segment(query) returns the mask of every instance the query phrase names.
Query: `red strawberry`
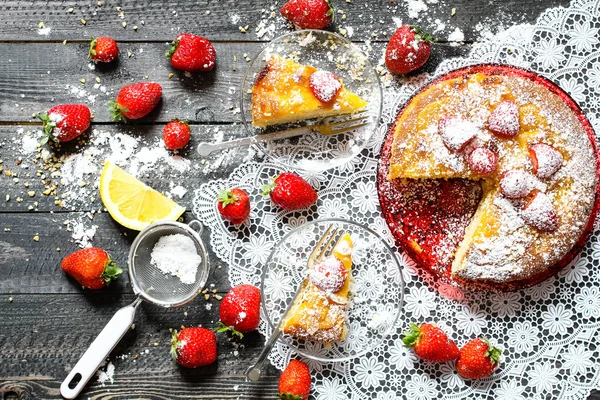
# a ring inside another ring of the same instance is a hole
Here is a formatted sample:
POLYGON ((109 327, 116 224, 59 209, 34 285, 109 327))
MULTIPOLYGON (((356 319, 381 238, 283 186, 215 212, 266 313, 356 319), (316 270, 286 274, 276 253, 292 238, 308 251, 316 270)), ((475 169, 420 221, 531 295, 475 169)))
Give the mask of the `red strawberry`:
POLYGON ((561 153, 550 145, 540 143, 532 145, 529 149, 529 152, 533 168, 533 173, 538 177, 542 179, 550 178, 552 176, 562 167, 563 157, 561 153))
POLYGON ((344 286, 346 278, 348 274, 346 269, 342 261, 335 257, 329 257, 317 263, 310 269, 310 277, 313 284, 325 292, 334 293, 338 291, 344 286))
POLYGON ((520 126, 518 106, 512 101, 501 101, 488 118, 488 127, 491 131, 499 136, 508 138, 513 137, 519 133, 520 126))
POLYGON ((531 176, 523 171, 519 170, 510 170, 505 172, 500 182, 500 187, 503 195, 508 198, 515 199, 526 197, 533 189, 532 185, 531 176))
POLYGON ((316 202, 318 196, 314 189, 301 177, 293 173, 285 172, 280 175, 271 181, 271 183, 262 187, 263 195, 270 195, 272 202, 286 210, 295 210, 309 207, 316 202))
POLYGON ((483 176, 488 175, 492 173, 497 169, 498 163, 498 159, 495 153, 486 148, 480 147, 475 149, 469 154, 468 159, 468 164, 472 171, 478 174, 483 176))
POLYGON ((443 330, 431 323, 427 323, 419 326, 411 322, 410 329, 404 332, 403 342, 406 347, 413 348, 415 354, 425 361, 434 362, 445 362, 455 360, 459 357, 459 351, 455 342, 448 337, 443 330))
POLYGON ((122 272, 111 259, 107 252, 98 248, 87 248, 75 252, 69 255, 62 260, 61 265, 62 270, 69 274, 80 284, 84 287, 90 289, 100 289, 109 285, 111 281, 117 278, 122 272))
POLYGON ((234 189, 220 191, 217 197, 218 201, 217 209, 223 218, 235 224, 240 224, 247 219, 250 213, 250 201, 248 195, 244 190, 237 188, 232 188, 234 189))
POLYGON ((392 36, 388 44, 385 55, 385 62, 387 67, 392 73, 399 74, 406 74, 415 70, 422 66, 429 59, 431 48, 431 35, 416 27, 407 25, 402 25, 392 36))
POLYGON ((38 114, 37 116, 44 124, 44 135, 39 144, 45 144, 51 139, 61 142, 66 142, 74 139, 80 135, 89 127, 91 120, 91 114, 89 108, 82 104, 65 104, 52 107, 47 113, 38 114))
POLYGON ((530 199, 521 212, 521 216, 526 223, 542 231, 549 232, 555 231, 558 227, 558 216, 554 207, 549 197, 543 193, 537 190, 534 190, 530 199))
POLYGON ((171 150, 175 150, 180 149, 187 145, 190 139, 190 127, 186 121, 181 121, 176 119, 168 123, 167 123, 163 129, 163 138, 166 148, 171 150))
POLYGON ((470 341, 461 348, 460 353, 460 357, 456 365, 457 371, 461 376, 467 379, 480 379, 490 376, 498 365, 501 352, 498 348, 494 347, 486 338, 477 338, 470 341))
POLYGON ((309 85, 314 96, 322 102, 325 103, 329 103, 334 100, 335 97, 342 87, 341 81, 339 79, 335 74, 327 71, 318 70, 311 74, 309 81, 309 85))
POLYGON ((281 9, 281 15, 287 19, 300 29, 324 29, 335 17, 334 9, 329 0, 289 0, 281 9))
POLYGON ((216 332, 223 332, 230 331, 241 338, 243 337, 243 333, 247 333, 256 329, 260 321, 260 307, 261 295, 259 289, 249 284, 242 284, 231 289, 225 296, 221 302, 219 312, 220 318, 219 327, 216 332))
POLYGON ((297 360, 291 360, 280 376, 278 387, 279 394, 279 398, 283 400, 307 400, 310 392, 311 380, 310 372, 306 364, 297 360))
POLYGON ((111 62, 117 58, 119 49, 117 43, 111 38, 107 37, 103 37, 93 38, 93 36, 91 41, 90 46, 88 58, 89 58, 95 62, 102 62, 106 63, 111 62))
POLYGON ((138 119, 143 117, 150 113, 156 106, 160 100, 162 92, 162 88, 158 83, 148 82, 140 82, 124 86, 119 92, 116 101, 109 101, 110 106, 111 116, 114 121, 125 121, 128 119, 138 119))
POLYGON ((170 58, 172 66, 177 69, 192 72, 204 72, 212 70, 215 66, 216 58, 216 52, 210 41, 202 37, 192 34, 182 33, 172 43, 170 50, 166 53, 166 57, 170 58))
POLYGON ((439 120, 438 127, 438 132, 441 136, 444 143, 451 151, 458 152, 464 149, 470 141, 474 139, 479 133, 479 128, 472 122, 459 117, 449 116, 444 116, 439 120))
POLYGON ((171 345, 171 356, 182 366, 188 368, 194 368, 212 364, 217 359, 217 343, 215 334, 211 330, 199 327, 192 327, 188 328, 183 328, 180 333, 175 329, 172 334, 171 345))

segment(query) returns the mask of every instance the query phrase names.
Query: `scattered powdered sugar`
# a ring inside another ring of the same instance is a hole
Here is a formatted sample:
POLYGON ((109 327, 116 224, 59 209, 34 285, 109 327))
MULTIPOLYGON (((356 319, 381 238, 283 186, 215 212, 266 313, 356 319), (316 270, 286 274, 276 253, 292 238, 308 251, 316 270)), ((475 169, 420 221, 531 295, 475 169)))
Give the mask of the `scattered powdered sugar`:
POLYGON ((460 28, 456 27, 454 31, 448 36, 448 41, 451 42, 462 42, 465 40, 464 33, 462 32, 460 28))
POLYGON ((420 13, 427 10, 428 8, 427 4, 422 0, 404 0, 407 6, 407 9, 409 17, 415 19, 413 18, 418 18, 420 13))
POLYGON ((187 192, 187 189, 184 187, 180 185, 178 185, 176 186, 171 188, 171 189, 169 192, 172 198, 173 197, 177 196, 179 198, 183 198, 187 192))
MULTIPOLYGON (((31 133, 23 135, 21 141, 21 146, 20 150, 22 154, 26 155, 34 152, 37 150, 41 136, 41 131, 36 131, 36 133, 31 134, 31 133)), ((23 130, 21 127, 18 132, 19 135, 23 134, 23 130)))
POLYGON ((169 274, 178 277, 183 284, 195 284, 197 269, 203 259, 198 255, 195 244, 191 238, 183 234, 175 234, 161 237, 153 248, 151 255, 151 263, 165 274, 169 274))
POLYGON ((479 135, 480 129, 471 121, 455 117, 450 117, 448 118, 443 118, 440 120, 438 129, 444 143, 449 149, 455 152, 460 150, 472 139, 479 135))
POLYGON ((106 383, 110 381, 111 384, 114 383, 114 378, 115 368, 112 362, 109 362, 106 367, 106 371, 100 370, 97 371, 98 378, 98 382, 104 387, 106 383))
POLYGON ((233 14, 231 14, 229 18, 231 23, 235 25, 237 25, 239 22, 241 18, 239 14, 235 13, 233 14))
POLYGON ((51 32, 51 27, 48 27, 45 26, 38 28, 37 33, 42 36, 49 36, 51 32))
POLYGON ((66 223, 68 231, 72 231, 72 237, 77 245, 81 248, 92 247, 92 242, 94 238, 98 225, 92 225, 88 227, 82 220, 78 221, 72 220, 68 220, 64 222, 66 223))

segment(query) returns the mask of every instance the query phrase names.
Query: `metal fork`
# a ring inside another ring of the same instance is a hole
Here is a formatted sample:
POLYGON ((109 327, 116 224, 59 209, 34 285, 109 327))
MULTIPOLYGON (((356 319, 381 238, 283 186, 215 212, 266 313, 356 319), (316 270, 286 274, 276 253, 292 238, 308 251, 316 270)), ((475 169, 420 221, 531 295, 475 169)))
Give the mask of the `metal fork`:
POLYGON ((236 147, 246 146, 262 142, 280 140, 298 136, 312 132, 317 132, 326 135, 335 135, 351 131, 369 124, 368 120, 369 116, 366 114, 366 110, 361 110, 351 116, 351 119, 339 120, 339 118, 328 117, 320 119, 311 125, 265 134, 260 134, 255 136, 237 139, 219 143, 211 143, 203 142, 198 145, 198 153, 204 157, 209 155, 214 152, 236 147))
MULTIPOLYGON (((255 364, 249 367, 246 372, 246 379, 249 381, 258 381, 261 376, 261 370, 268 355, 281 334, 281 326, 287 315, 297 299, 309 277, 307 275, 299 286, 292 300, 288 305, 278 324, 273 330, 271 335, 266 343, 255 364)), ((331 234, 330 233, 334 225, 330 225, 322 236, 309 257, 308 262, 308 268, 311 269, 315 262, 321 261, 325 255, 330 256, 333 254, 333 250, 343 235, 335 239, 340 228, 335 228, 331 234)))

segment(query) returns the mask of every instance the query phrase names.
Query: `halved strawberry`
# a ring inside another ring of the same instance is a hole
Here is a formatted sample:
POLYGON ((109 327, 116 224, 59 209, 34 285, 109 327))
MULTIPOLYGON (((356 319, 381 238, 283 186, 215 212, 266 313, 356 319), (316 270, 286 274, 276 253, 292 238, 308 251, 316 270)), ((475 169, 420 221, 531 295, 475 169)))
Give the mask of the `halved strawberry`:
POLYGON ((553 147, 547 144, 539 143, 540 144, 535 144, 529 147, 529 153, 533 168, 533 174, 542 179, 550 178, 552 176, 562 167, 563 157, 561 153, 553 147))
POLYGON ((488 149, 483 147, 480 147, 473 150, 469 155, 467 160, 469 166, 471 170, 477 174, 485 176, 491 174, 497 169, 498 165, 498 158, 495 153, 488 149))
POLYGON ((318 70, 311 74, 309 81, 309 85, 314 96, 322 102, 325 103, 329 103, 334 100, 335 97, 342 88, 342 83, 336 75, 327 71, 318 70))
POLYGON ((506 197, 512 199, 524 198, 532 191, 533 187, 530 175, 521 170, 510 170, 505 172, 500 182, 501 193, 506 197))
POLYGON ((518 106, 512 101, 504 101, 499 103, 490 115, 488 119, 488 127, 491 131, 499 136, 511 138, 518 134, 520 129, 519 113, 518 106))
POLYGON ((528 202, 523 209, 521 215, 524 221, 528 224, 542 231, 549 232, 555 231, 558 227, 558 216, 554 207, 549 197, 545 194, 537 190, 534 190, 528 202))
POLYGON ((438 131, 441 136, 444 143, 451 151, 458 152, 465 148, 466 145, 478 135, 480 131, 478 127, 473 123, 460 117, 450 116, 444 116, 439 120, 438 127, 438 131))

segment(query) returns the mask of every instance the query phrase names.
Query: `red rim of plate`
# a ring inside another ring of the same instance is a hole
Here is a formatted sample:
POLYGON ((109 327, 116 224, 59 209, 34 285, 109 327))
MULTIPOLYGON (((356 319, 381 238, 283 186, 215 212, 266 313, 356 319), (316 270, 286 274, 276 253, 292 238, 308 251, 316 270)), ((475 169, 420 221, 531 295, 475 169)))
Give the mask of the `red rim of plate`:
MULTIPOLYGON (((528 79, 545 87, 559 97, 565 104, 571 108, 584 128, 587 134, 595 153, 596 165, 596 192, 594 205, 585 228, 578 240, 572 248, 561 260, 544 272, 524 280, 515 281, 501 284, 499 283, 478 285, 477 290, 510 291, 525 288, 536 284, 554 275, 571 262, 583 248, 592 232, 600 204, 600 156, 593 127, 577 103, 563 90, 550 80, 526 69, 509 65, 497 64, 477 64, 455 70, 436 78, 425 85, 422 89, 415 93, 411 97, 402 107, 397 116, 401 115, 416 95, 424 91, 433 85, 446 80, 476 73, 482 73, 486 75, 502 75, 517 76, 528 79)), ((457 281, 443 276, 429 266, 418 262, 419 258, 414 250, 408 243, 406 236, 398 229, 391 208, 384 194, 395 128, 397 122, 397 118, 390 128, 382 145, 377 174, 377 184, 379 199, 383 215, 397 245, 414 260, 421 271, 426 273, 440 293, 455 300, 463 297, 462 289, 468 289, 457 281)))

